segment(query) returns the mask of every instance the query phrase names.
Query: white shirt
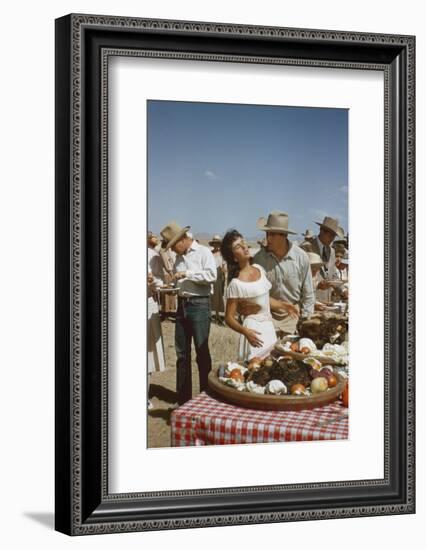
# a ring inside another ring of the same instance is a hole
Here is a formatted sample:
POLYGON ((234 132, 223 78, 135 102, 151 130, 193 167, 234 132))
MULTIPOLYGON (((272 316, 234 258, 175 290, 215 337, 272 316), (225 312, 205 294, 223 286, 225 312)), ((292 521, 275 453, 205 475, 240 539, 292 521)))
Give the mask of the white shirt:
MULTIPOLYGON (((330 255, 329 260, 325 266, 321 270, 323 278, 331 280, 337 277, 336 273, 335 260, 335 252, 334 248, 330 245, 329 250, 330 248, 330 255)), ((313 241, 314 252, 317 252, 320 256, 322 260, 323 257, 323 251, 325 246, 320 240, 317 235, 313 241), (317 247, 318 251, 314 249, 317 247)))
POLYGON ((177 255, 174 266, 174 272, 186 272, 186 277, 177 281, 178 294, 185 297, 196 296, 207 296, 213 293, 212 283, 215 282, 217 275, 216 261, 211 251, 206 247, 193 240, 191 246, 184 255, 177 255))

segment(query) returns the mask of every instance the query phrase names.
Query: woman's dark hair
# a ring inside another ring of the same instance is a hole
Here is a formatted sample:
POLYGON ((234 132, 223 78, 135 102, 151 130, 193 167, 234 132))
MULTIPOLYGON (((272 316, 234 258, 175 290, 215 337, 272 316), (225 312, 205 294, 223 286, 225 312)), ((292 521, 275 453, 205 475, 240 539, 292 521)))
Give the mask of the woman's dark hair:
POLYGON ((238 277, 240 270, 239 264, 234 259, 232 247, 233 243, 239 238, 243 238, 243 235, 235 229, 229 229, 223 237, 220 249, 222 257, 226 261, 228 269, 228 284, 233 278, 238 277))

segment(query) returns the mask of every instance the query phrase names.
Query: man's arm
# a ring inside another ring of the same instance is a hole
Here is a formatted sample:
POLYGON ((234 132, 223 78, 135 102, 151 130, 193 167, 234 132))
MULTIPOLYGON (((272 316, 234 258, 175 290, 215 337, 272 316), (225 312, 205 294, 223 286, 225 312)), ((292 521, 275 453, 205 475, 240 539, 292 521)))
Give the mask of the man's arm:
POLYGON ((315 301, 315 293, 312 278, 308 257, 302 259, 302 269, 302 284, 300 306, 301 304, 301 317, 308 317, 312 315, 314 311, 315 301))
POLYGON ((202 254, 201 263, 201 269, 196 271, 194 270, 187 270, 185 273, 185 277, 189 280, 196 283, 201 284, 210 284, 215 282, 217 277, 217 269, 215 260, 213 255, 208 249, 204 249, 202 254))

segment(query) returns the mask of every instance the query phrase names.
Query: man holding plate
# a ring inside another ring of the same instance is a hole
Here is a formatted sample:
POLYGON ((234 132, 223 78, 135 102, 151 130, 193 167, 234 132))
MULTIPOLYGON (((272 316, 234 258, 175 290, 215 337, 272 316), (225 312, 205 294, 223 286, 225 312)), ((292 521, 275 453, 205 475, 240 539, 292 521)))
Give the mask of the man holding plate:
POLYGON ((323 265, 321 269, 321 274, 324 280, 318 285, 317 292, 317 299, 322 302, 326 303, 331 301, 332 285, 328 282, 337 278, 337 271, 336 264, 335 249, 331 246, 336 237, 343 238, 344 234, 337 219, 325 216, 322 222, 314 222, 321 227, 319 233, 312 241, 312 252, 318 254, 323 261, 323 265))
POLYGON ((190 226, 182 227, 172 220, 160 232, 166 244, 165 249, 171 249, 177 254, 173 270, 173 275, 178 291, 178 305, 176 314, 175 335, 175 346, 177 358, 176 385, 179 406, 192 398, 191 345, 193 339, 195 347, 201 392, 208 388, 208 375, 211 369, 211 359, 208 343, 211 319, 211 310, 210 297, 212 293, 212 285, 216 279, 216 262, 212 253, 207 247, 201 245, 188 234, 190 226))

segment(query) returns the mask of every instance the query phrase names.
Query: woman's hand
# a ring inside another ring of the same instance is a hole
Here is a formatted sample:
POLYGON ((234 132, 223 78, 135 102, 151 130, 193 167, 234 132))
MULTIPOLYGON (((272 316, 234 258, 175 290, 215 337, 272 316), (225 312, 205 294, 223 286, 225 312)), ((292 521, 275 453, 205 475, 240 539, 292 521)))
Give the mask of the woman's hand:
POLYGON ((263 346, 263 342, 257 335, 262 334, 252 329, 247 329, 244 331, 244 335, 247 339, 251 346, 256 347, 261 347, 263 346))
POLYGON ((287 312, 291 318, 296 319, 300 316, 300 311, 298 305, 294 305, 284 301, 280 301, 280 305, 281 309, 287 312))

